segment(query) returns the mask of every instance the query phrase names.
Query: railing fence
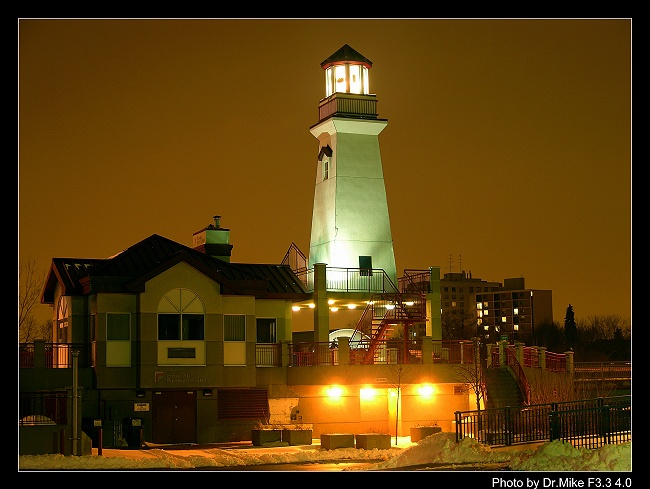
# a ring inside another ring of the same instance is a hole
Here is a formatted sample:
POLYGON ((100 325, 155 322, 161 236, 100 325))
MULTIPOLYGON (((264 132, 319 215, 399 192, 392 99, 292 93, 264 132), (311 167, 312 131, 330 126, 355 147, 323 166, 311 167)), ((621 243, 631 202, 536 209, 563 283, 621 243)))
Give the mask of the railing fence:
POLYGON ((469 437, 488 445, 507 445, 558 440, 566 441, 577 447, 596 448, 608 444, 617 444, 631 441, 631 395, 614 397, 517 407, 511 407, 472 411, 455 411, 456 441, 469 437))

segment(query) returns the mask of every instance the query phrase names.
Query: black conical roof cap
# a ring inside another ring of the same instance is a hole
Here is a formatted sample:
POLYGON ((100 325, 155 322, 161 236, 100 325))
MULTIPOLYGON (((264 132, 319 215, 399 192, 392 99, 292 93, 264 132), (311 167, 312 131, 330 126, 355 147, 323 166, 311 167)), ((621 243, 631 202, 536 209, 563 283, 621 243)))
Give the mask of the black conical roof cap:
POLYGON ((352 48, 347 44, 346 44, 320 64, 323 69, 327 68, 331 65, 341 61, 347 61, 358 62, 365 65, 368 68, 372 67, 372 62, 352 48))

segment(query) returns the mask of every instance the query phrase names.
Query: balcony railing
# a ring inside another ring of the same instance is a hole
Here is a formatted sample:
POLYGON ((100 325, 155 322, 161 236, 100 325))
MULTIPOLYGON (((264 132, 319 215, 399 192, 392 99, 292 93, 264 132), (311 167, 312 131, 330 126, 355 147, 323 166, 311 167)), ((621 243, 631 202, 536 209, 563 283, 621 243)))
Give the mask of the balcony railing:
MULTIPOLYGON (((350 343, 348 365, 372 364, 376 365, 389 364, 411 364, 434 363, 469 364, 474 362, 474 347, 472 342, 461 340, 438 340, 432 341, 432 349, 423 349, 423 339, 403 340, 390 339, 376 342, 371 361, 367 361, 367 354, 373 343, 369 338, 350 343), (423 357, 430 354, 429 358, 423 357)), ((340 365, 341 353, 337 341, 331 343, 325 342, 302 342, 289 344, 290 360, 290 366, 297 367, 331 365, 340 365)))
MULTIPOLYGON (((326 291, 341 292, 389 293, 398 293, 397 287, 383 269, 344 268, 336 267, 326 267, 326 291)), ((296 274, 306 287, 308 291, 314 291, 314 268, 306 269, 296 270, 296 274)))
POLYGON ((34 368, 37 366, 42 366, 46 368, 72 368, 73 364, 73 351, 79 352, 78 361, 78 367, 87 367, 91 366, 91 345, 83 343, 48 343, 41 341, 37 341, 33 343, 20 343, 19 348, 19 362, 20 368, 34 368), (42 365, 37 364, 36 361, 43 361, 42 365))
POLYGON ((282 347, 281 343, 256 343, 256 366, 260 367, 267 366, 273 367, 282 366, 282 347))

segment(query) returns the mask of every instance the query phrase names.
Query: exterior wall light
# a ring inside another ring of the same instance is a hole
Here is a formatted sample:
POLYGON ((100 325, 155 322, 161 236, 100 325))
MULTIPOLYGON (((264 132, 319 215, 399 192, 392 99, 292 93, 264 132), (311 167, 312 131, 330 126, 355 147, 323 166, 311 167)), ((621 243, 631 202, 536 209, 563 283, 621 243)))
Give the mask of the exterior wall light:
POLYGON ((360 398, 363 399, 367 400, 372 399, 376 396, 376 390, 373 388, 369 387, 365 387, 361 389, 360 390, 360 398))
POLYGON ((341 397, 343 393, 343 389, 341 387, 337 386, 332 386, 327 389, 327 393, 328 397, 333 398, 339 398, 341 397))

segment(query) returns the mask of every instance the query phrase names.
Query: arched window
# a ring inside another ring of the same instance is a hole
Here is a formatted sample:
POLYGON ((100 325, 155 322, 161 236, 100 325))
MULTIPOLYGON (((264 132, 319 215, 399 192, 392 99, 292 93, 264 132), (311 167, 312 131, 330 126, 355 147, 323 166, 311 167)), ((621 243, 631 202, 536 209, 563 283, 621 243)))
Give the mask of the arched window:
POLYGON ((158 340, 204 340, 205 309, 204 305, 200 298, 195 293, 188 289, 177 288, 170 291, 160 300, 158 308, 158 340))

